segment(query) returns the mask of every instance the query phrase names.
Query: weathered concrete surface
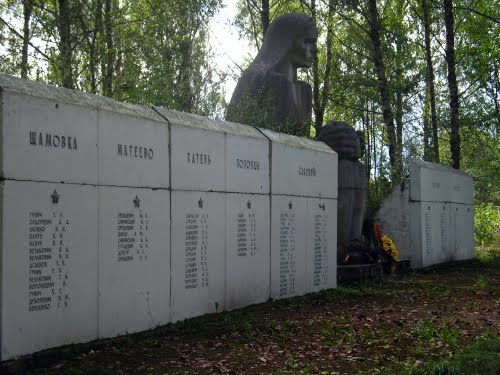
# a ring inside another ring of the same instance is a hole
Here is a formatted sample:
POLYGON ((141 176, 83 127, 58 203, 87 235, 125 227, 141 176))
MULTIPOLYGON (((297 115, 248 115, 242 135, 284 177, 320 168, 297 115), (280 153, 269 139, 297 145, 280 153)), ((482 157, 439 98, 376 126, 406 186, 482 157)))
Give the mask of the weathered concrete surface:
POLYGON ((413 268, 419 268, 445 262, 474 258, 474 223, 473 184, 472 177, 461 171, 427 162, 412 160, 410 164, 410 174, 409 181, 402 185, 396 187, 384 202, 377 215, 377 220, 381 225, 382 232, 389 235, 393 240, 400 253, 400 258, 409 258, 413 268))

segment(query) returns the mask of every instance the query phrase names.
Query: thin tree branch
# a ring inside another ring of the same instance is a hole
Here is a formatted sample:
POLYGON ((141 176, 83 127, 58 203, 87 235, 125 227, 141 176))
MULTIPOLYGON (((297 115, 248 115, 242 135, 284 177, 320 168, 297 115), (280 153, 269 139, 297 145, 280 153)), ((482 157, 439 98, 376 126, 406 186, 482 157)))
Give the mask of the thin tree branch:
MULTIPOLYGON (((20 33, 1 17, 0 18, 0 22, 1 22, 14 34, 21 39, 23 39, 23 37, 20 33)), ((39 53, 48 60, 51 60, 51 57, 50 57, 43 52, 36 46, 31 42, 28 42, 28 44, 32 47, 39 53)))

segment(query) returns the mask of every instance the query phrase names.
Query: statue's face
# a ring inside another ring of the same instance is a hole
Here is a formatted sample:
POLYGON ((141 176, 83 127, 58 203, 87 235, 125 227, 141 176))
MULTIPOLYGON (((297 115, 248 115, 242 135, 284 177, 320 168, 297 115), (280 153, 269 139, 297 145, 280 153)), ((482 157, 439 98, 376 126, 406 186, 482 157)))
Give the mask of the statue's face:
POLYGON ((306 35, 301 36, 294 41, 291 53, 291 61, 294 66, 302 68, 309 68, 312 64, 316 50, 317 35, 314 30, 310 30, 306 35))

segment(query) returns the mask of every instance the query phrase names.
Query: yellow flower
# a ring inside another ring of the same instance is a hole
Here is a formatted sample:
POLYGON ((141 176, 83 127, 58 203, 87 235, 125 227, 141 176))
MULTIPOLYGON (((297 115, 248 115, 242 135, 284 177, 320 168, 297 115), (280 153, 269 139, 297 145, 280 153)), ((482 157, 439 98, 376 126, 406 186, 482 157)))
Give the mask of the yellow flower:
POLYGON ((397 262, 398 258, 399 253, 394 243, 390 237, 386 235, 383 235, 382 238, 383 249, 397 262))

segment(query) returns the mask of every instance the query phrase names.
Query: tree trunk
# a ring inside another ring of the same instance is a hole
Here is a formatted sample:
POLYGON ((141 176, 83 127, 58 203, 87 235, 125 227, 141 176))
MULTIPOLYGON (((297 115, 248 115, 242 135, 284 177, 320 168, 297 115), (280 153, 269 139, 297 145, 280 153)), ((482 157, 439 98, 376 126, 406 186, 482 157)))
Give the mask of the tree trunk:
POLYGON ((83 7, 82 1, 78 0, 77 3, 77 8, 79 15, 81 28, 87 45, 89 58, 88 70, 90 71, 90 89, 93 94, 97 94, 97 64, 98 66, 97 39, 98 33, 102 25, 102 0, 97 0, 93 6, 92 10, 89 14, 89 25, 87 25, 86 16, 83 7), (90 19, 93 14, 93 29, 89 29, 89 26, 92 25, 90 19))
POLYGON ((431 138, 431 131, 429 121, 430 117, 429 102, 429 83, 426 79, 426 94, 424 99, 423 118, 423 138, 424 150, 423 157, 424 161, 433 161, 433 155, 431 152, 430 142, 431 138))
POLYGON ((103 93, 105 96, 112 97, 113 70, 114 56, 113 46, 112 29, 112 19, 111 15, 112 11, 112 0, 105 0, 104 21, 105 37, 106 49, 105 66, 106 66, 104 74, 105 73, 103 81, 103 93))
POLYGON ((378 87, 381 98, 381 102, 383 111, 383 117, 386 127, 388 137, 389 149, 389 159, 392 170, 392 175, 397 179, 399 175, 401 164, 397 149, 397 143, 394 122, 394 117, 390 101, 389 91, 382 54, 380 36, 380 28, 377 11, 376 0, 368 0, 368 6, 370 25, 370 36, 372 44, 372 48, 374 64, 377 76, 378 87))
MULTIPOLYGON (((402 68, 401 63, 401 59, 396 58, 396 70, 395 74, 396 82, 396 101, 395 116, 396 134, 397 154, 402 156, 403 144, 403 85, 402 68)), ((398 56, 401 56, 400 42, 397 39, 396 44, 396 51, 398 56)))
MULTIPOLYGON (((319 74, 319 65, 317 55, 315 55, 313 69, 313 82, 314 86, 313 99, 313 109, 315 117, 315 123, 314 125, 316 134, 319 134, 324 122, 324 115, 330 92, 330 78, 332 66, 333 54, 332 50, 333 30, 332 22, 334 7, 333 0, 330 0, 328 4, 327 23, 327 33, 325 42, 326 56, 323 84, 320 96, 319 83, 320 79, 319 74)), ((311 4, 315 6, 315 0, 311 4)), ((316 7, 312 8, 316 13, 316 7)))
POLYGON ((32 0, 24 0, 23 3, 24 22, 23 29, 22 59, 21 62, 21 78, 28 79, 29 66, 28 55, 29 50, 30 34, 30 21, 32 14, 33 9, 33 5, 32 0))
POLYGON ((261 4, 262 6, 261 13, 262 33, 263 38, 269 26, 270 21, 270 17, 269 0, 262 0, 261 4))
POLYGON ((365 145, 366 143, 366 148, 364 157, 367 180, 368 182, 370 179, 372 162, 371 157, 372 153, 371 140, 369 116, 368 109, 368 104, 363 112, 362 118, 363 122, 363 133, 365 134, 366 140, 365 145))
POLYGON ((396 109, 395 113, 396 131, 397 154, 400 155, 402 154, 403 146, 403 95, 400 86, 396 93, 396 109))
POLYGON ((72 68, 72 56, 71 33, 70 6, 68 0, 59 0, 59 18, 58 22, 60 38, 59 49, 60 50, 61 62, 60 69, 61 67, 62 83, 63 87, 74 89, 74 84, 72 68))
MULTIPOLYGON (((313 93, 312 104, 315 120, 315 124, 314 124, 316 135, 317 137, 319 134, 319 132, 323 123, 323 113, 320 109, 320 88, 319 65, 318 56, 316 52, 314 55, 312 68, 313 82, 312 89, 313 93)), ((316 26, 317 19, 316 6, 316 0, 311 0, 311 14, 313 22, 316 26)))
POLYGON ((98 48, 98 35, 99 31, 102 27, 102 0, 97 0, 95 4, 94 25, 94 29, 92 33, 92 38, 89 46, 90 50, 91 87, 92 93, 97 94, 97 82, 98 60, 97 54, 98 48))
POLYGON ((454 20, 452 0, 443 0, 446 34, 446 59, 448 70, 448 76, 447 74, 449 93, 450 119, 450 142, 451 160, 452 168, 456 169, 460 169, 460 145, 459 122, 459 105, 458 88, 455 67, 454 31, 454 20))
POLYGON ((495 116, 497 121, 497 132, 500 132, 500 105, 498 99, 500 90, 499 89, 499 78, 498 65, 495 61, 494 64, 494 73, 493 96, 495 112, 495 116))
POLYGON ((434 82, 434 71, 431 51, 429 11, 428 4, 428 0, 422 0, 422 5, 424 24, 425 51, 427 68, 426 80, 430 110, 430 127, 432 130, 432 136, 431 140, 432 144, 432 151, 433 151, 431 160, 438 163, 440 158, 439 153, 438 133, 437 124, 437 117, 434 82))

